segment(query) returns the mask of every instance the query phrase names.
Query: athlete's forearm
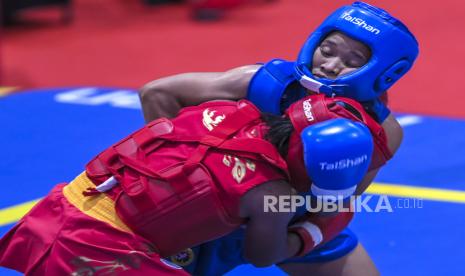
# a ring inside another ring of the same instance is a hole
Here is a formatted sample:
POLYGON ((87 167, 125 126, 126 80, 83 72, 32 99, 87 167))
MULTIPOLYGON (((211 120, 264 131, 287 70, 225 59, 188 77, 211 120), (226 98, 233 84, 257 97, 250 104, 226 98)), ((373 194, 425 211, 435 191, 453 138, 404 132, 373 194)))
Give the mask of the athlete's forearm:
POLYGON ((246 97, 248 85, 249 81, 261 65, 250 65, 240 67, 224 72, 196 73, 188 73, 171 76, 155 80, 145 85, 141 88, 139 93, 143 111, 146 121, 150 121, 162 117, 174 117, 179 111, 183 107, 201 104, 206 101, 215 100, 237 100, 246 97))
POLYGON ((244 257, 252 264, 257 267, 267 267, 293 257, 297 255, 300 250, 301 250, 302 244, 301 240, 297 234, 288 232, 286 238, 282 240, 275 239, 272 246, 269 247, 268 250, 264 250, 261 248, 250 245, 246 246, 244 253, 244 257))
POLYGON ((139 94, 145 119, 147 122, 162 117, 172 118, 177 114, 182 107, 198 104, 209 99, 205 92, 209 90, 211 85, 211 80, 216 78, 222 73, 187 73, 167 77, 155 80, 146 84, 140 89, 139 94))
POLYGON ((287 241, 287 253, 284 259, 282 260, 286 259, 291 258, 296 256, 301 249, 302 245, 301 239, 299 237, 296 233, 292 232, 288 232, 287 241))

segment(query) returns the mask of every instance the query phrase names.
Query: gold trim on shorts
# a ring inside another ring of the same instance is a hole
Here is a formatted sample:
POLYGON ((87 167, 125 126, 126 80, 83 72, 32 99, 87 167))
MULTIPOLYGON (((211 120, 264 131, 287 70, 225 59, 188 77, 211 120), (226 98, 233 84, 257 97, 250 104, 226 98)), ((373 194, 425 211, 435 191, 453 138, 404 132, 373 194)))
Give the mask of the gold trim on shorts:
POLYGON ((87 188, 95 188, 95 186, 87 176, 85 172, 83 172, 67 185, 63 189, 63 193, 66 199, 74 206, 87 215, 100 221, 105 222, 122 231, 132 233, 128 226, 125 225, 116 214, 114 201, 105 194, 103 193, 91 196, 85 196, 81 193, 87 190, 87 188))

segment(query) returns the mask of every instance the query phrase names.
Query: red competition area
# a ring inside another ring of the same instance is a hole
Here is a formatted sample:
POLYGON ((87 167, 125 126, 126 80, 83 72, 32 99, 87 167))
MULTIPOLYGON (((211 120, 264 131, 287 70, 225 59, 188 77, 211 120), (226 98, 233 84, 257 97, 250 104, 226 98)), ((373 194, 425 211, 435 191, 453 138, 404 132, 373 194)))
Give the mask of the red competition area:
MULTIPOLYGON (((2 37, 2 80, 4 86, 15 86, 21 89, 86 85, 129 87, 137 88, 149 80, 176 73, 194 71, 221 71, 240 65, 266 61, 275 57, 294 59, 307 36, 335 8, 350 1, 281 0, 277 1, 253 0, 229 13, 223 21, 211 23, 198 23, 189 19, 189 9, 187 5, 144 6, 141 0, 74 0, 75 20, 67 26, 52 18, 57 12, 49 9, 29 12, 30 24, 4 29, 2 37)), ((391 106, 394 111, 402 112, 465 117, 465 110, 462 103, 465 97, 463 35, 465 24, 465 4, 462 0, 426 1, 394 1, 369 1, 373 4, 381 6, 403 20, 417 37, 420 43, 420 56, 414 69, 391 90, 391 106)))

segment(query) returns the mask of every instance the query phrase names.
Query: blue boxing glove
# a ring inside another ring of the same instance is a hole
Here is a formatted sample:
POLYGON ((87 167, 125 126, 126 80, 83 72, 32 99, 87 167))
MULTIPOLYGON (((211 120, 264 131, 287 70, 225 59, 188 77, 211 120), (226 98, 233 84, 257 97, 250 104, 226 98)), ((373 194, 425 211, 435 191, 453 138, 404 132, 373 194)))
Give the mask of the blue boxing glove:
POLYGON ((340 199, 345 199, 354 194, 358 184, 364 177, 370 164, 374 146, 373 139, 369 130, 366 126, 361 123, 352 121, 344 118, 337 118, 306 127, 301 133, 304 161, 307 172, 313 182, 311 189, 311 195, 317 197, 331 196, 340 199))
POLYGON ((274 113, 272 114, 278 115, 282 114, 290 104, 307 95, 306 89, 299 84, 295 78, 294 73, 294 63, 279 59, 273 59, 262 66, 255 74, 251 80, 248 89, 247 99, 251 101, 263 112, 274 113))

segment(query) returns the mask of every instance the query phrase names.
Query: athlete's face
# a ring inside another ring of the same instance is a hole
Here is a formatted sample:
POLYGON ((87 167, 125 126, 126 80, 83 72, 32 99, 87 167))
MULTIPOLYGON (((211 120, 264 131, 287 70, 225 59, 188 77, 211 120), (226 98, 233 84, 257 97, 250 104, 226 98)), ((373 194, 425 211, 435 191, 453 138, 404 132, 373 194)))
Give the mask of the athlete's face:
POLYGON ((371 56, 371 50, 364 44, 347 36, 340 32, 332 32, 324 39, 316 49, 313 56, 312 67, 312 74, 317 77, 323 78, 334 79, 338 77, 352 72, 358 69, 367 63, 371 56))

